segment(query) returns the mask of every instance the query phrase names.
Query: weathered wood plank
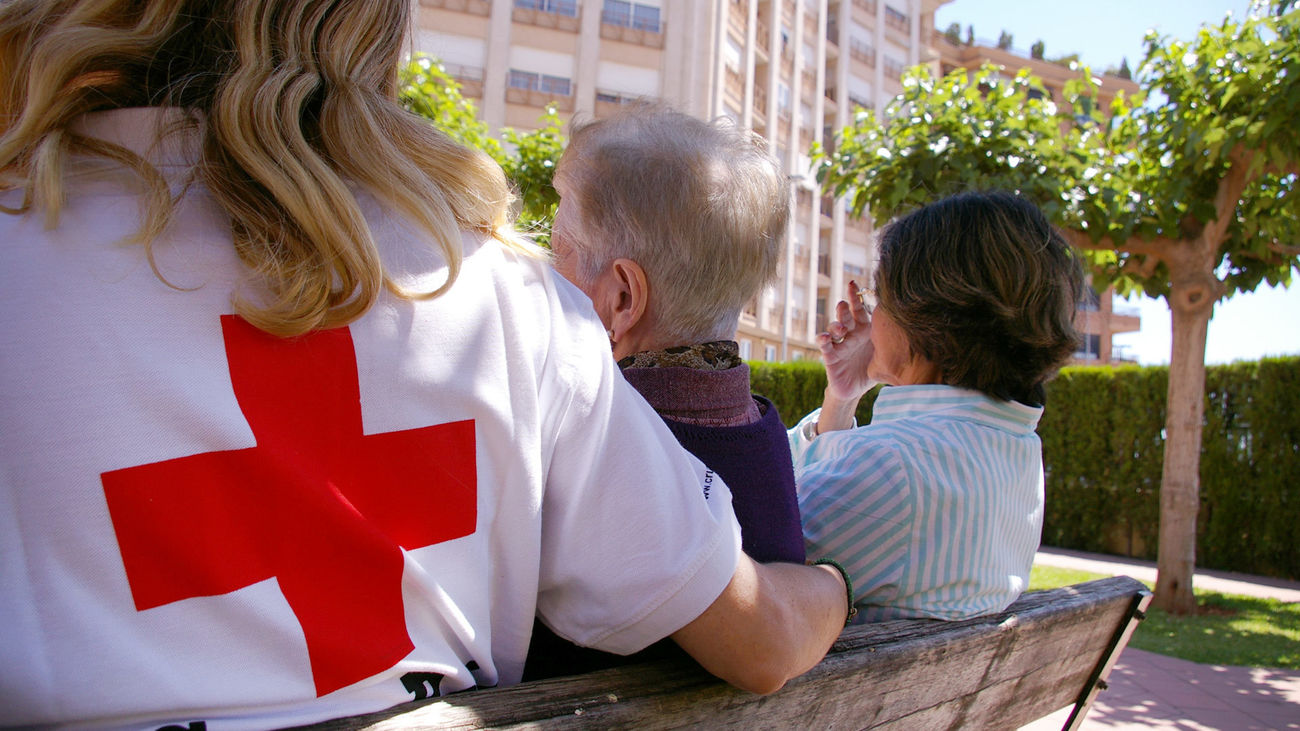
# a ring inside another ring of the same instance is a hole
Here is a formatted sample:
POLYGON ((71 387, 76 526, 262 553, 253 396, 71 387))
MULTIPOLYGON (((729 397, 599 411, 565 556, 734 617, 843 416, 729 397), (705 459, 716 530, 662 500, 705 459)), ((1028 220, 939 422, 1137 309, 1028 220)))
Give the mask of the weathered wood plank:
POLYGON ((706 726, 712 728, 797 725, 831 729, 1015 728, 1075 702, 1079 697, 1145 587, 1129 577, 1116 577, 1024 596, 1004 613, 966 621, 900 620, 847 628, 823 662, 773 695, 757 696, 733 689, 689 663, 667 661, 450 696, 366 716, 332 721, 318 728, 420 729, 547 728, 568 727, 662 729, 706 726))

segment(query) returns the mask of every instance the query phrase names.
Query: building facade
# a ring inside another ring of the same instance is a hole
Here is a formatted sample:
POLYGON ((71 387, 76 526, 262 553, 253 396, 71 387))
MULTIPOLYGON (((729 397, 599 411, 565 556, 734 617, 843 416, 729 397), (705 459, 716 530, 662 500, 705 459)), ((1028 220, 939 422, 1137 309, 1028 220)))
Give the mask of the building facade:
MULTIPOLYGON (((746 359, 777 361, 819 357, 814 335, 824 329, 851 278, 867 286, 876 262, 872 223, 847 216, 845 203, 823 193, 813 176, 808 150, 848 125, 857 106, 881 112, 902 89, 900 78, 911 65, 928 64, 936 73, 958 67, 975 68, 985 59, 1016 69, 1031 62, 1049 89, 1063 87, 1069 69, 989 48, 950 46, 934 28, 934 12, 950 0, 420 0, 413 49, 439 58, 492 128, 535 129, 547 103, 555 103, 562 119, 601 117, 632 100, 653 97, 704 120, 725 116, 765 137, 786 171, 793 208, 784 261, 777 279, 744 309, 736 338, 746 359)), ((1080 317, 1090 336, 1080 354, 1082 362, 1110 362, 1110 333, 1137 327, 1114 317, 1108 296, 1080 317)))
POLYGON ((776 281, 745 308, 737 335, 744 357, 759 360, 790 360, 817 356, 816 339, 852 277, 866 285, 875 261, 871 225, 847 216, 844 207, 823 194, 813 176, 808 149, 848 124, 855 105, 881 111, 900 90, 903 70, 925 62, 937 68, 938 54, 932 47, 934 10, 949 0, 449 0, 420 0, 414 49, 440 58, 491 127, 535 128, 546 104, 555 102, 562 119, 599 117, 636 98, 657 98, 701 119, 728 117, 763 136, 786 170, 793 207, 784 263, 776 281))

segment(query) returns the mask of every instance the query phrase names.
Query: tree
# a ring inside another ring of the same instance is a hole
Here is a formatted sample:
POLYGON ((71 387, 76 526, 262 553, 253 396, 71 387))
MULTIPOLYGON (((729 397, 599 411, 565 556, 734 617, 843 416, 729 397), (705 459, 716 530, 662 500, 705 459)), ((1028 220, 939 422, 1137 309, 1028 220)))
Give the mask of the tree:
POLYGON ((560 121, 552 104, 540 118, 541 126, 534 131, 520 132, 512 128, 501 129, 506 145, 491 135, 488 125, 479 119, 473 102, 462 95, 458 82, 434 58, 418 55, 399 69, 399 97, 406 108, 430 121, 454 139, 464 144, 482 150, 502 166, 519 199, 519 208, 516 225, 542 244, 548 244, 550 227, 559 199, 552 183, 553 171, 565 144, 560 121))
POLYGON ((1010 50, 1013 43, 1013 35, 1002 29, 997 44, 997 48, 1004 50, 1010 50))
POLYGON ((974 36, 973 25, 968 24, 966 29, 965 42, 965 46, 974 46, 974 36))
POLYGON ((1126 57, 1123 57, 1120 66, 1116 72, 1116 75, 1120 78, 1127 80, 1132 80, 1132 73, 1126 57))
POLYGON ((943 33, 944 38, 951 44, 955 46, 961 45, 961 27, 959 23, 953 22, 947 27, 943 33))
POLYGON ((911 73, 883 121, 866 111, 839 136, 833 156, 818 151, 819 179, 838 196, 851 194, 854 211, 882 221, 941 196, 973 188, 1013 189, 1034 200, 1086 256, 1096 284, 1165 299, 1171 310, 1173 338, 1167 402, 1166 441, 1162 474, 1156 605, 1180 614, 1196 609, 1190 581, 1194 565, 1207 327, 1216 301, 1261 284, 1289 285, 1293 270, 1300 270, 1300 199, 1295 186, 1300 168, 1300 135, 1294 122, 1300 112, 1300 11, 1200 29, 1194 41, 1184 42, 1149 34, 1138 76, 1147 100, 1116 97, 1107 117, 1095 108, 1096 86, 1088 73, 1066 85, 1065 102, 1058 108, 1026 70, 1008 81, 989 66, 968 77, 962 70, 937 81, 921 70, 911 73))
POLYGON ((1030 52, 1031 58, 1042 60, 1044 58, 1045 48, 1044 42, 1040 39, 1031 45, 1030 52))

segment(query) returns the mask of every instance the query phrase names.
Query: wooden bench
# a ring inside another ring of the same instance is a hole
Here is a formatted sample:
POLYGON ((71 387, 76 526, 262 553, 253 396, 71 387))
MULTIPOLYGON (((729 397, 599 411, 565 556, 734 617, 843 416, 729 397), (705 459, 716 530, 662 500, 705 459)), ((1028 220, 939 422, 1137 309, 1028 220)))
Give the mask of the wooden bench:
POLYGON ((370 715, 334 720, 317 728, 420 729, 546 728, 567 727, 660 729, 687 727, 961 729, 1015 729, 1074 703, 1066 729, 1077 728, 1150 601, 1150 591, 1130 577, 1115 577, 1024 595, 1002 614, 964 621, 902 620, 847 627, 823 661, 776 693, 761 697, 734 689, 687 662, 663 661, 420 701, 370 715))

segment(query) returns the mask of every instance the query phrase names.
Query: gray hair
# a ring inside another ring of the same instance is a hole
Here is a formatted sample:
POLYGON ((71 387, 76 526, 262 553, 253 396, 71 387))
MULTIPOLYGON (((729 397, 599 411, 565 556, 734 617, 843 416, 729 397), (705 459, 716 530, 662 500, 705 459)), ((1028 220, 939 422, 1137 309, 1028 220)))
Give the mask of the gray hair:
POLYGON ((782 250, 790 206, 784 174, 761 138, 725 120, 708 123, 658 105, 639 102, 616 116, 575 126, 557 168, 557 177, 565 180, 581 214, 581 234, 572 242, 581 286, 589 284, 617 257, 638 262, 651 284, 651 322, 661 336, 684 344, 731 337, 743 306, 774 278, 782 250))

